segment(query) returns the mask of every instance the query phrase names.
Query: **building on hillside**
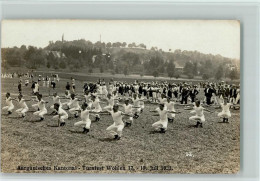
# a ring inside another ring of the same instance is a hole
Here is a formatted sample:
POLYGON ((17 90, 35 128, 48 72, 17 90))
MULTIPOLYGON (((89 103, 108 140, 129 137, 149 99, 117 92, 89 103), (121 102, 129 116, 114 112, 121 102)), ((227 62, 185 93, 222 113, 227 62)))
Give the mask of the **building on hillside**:
POLYGON ((183 73, 184 67, 184 66, 179 65, 175 60, 174 62, 175 66, 175 70, 180 71, 178 72, 183 73))
POLYGON ((228 69, 232 71, 233 70, 237 68, 237 66, 233 64, 227 64, 228 69))
POLYGON ((48 55, 52 54, 55 58, 66 58, 65 54, 59 51, 46 51, 47 56, 48 55))

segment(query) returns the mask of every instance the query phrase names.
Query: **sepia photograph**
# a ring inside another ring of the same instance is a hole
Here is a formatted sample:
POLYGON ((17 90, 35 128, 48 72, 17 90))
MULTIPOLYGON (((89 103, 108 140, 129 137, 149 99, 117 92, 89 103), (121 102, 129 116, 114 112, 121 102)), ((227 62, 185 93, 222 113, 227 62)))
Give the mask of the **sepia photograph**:
POLYGON ((1 20, 1 173, 76 173, 91 174, 95 173, 164 174, 237 174, 240 170, 240 22, 235 20, 56 20, 24 19, 26 20, 1 20))

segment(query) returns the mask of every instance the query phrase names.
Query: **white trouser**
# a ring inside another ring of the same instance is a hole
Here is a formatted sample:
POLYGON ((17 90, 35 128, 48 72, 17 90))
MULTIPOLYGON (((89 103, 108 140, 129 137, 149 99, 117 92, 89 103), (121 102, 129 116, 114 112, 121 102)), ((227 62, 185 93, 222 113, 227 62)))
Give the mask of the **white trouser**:
POLYGON ((68 108, 72 108, 71 107, 72 102, 70 101, 66 103, 63 104, 67 104, 68 108))
POLYGON ((69 110, 70 114, 76 114, 77 115, 78 114, 78 110, 80 110, 80 107, 75 107, 70 109, 69 110))
POLYGON ((114 124, 116 123, 113 124, 106 129, 110 134, 114 136, 114 135, 118 135, 120 138, 122 135, 122 131, 124 127, 124 124, 116 125, 114 124))
POLYGON ((175 118, 175 114, 173 113, 169 113, 168 112, 167 117, 171 119, 175 118))
POLYGON ((218 105, 217 96, 214 95, 214 97, 213 95, 214 105, 218 105))
POLYGON ((3 108, 1 109, 6 110, 10 112, 12 112, 13 108, 14 110, 14 105, 12 103, 11 105, 3 107, 3 108))
POLYGON ((38 110, 39 106, 38 108, 38 104, 33 104, 32 107, 36 110, 38 110))
POLYGON ((54 105, 53 105, 49 108, 54 109, 54 105))
POLYGON ((102 109, 93 109, 95 110, 91 110, 96 113, 97 113, 97 114, 94 115, 98 118, 100 118, 100 115, 98 114, 100 111, 101 113, 102 109))
POLYGON ((159 130, 160 128, 164 128, 166 130, 167 129, 168 121, 169 120, 160 120, 152 124, 152 126, 155 130, 159 130))
MULTIPOLYGON (((50 108, 54 110, 54 111, 56 111, 56 109, 54 109, 54 105, 53 104, 50 108)), ((58 105, 63 106, 63 104, 61 103, 58 105)))
POLYGON ((205 118, 203 114, 203 116, 194 115, 196 116, 192 116, 188 119, 191 121, 193 121, 200 120, 201 122, 205 122, 205 118))
POLYGON ((60 122, 65 122, 65 119, 68 119, 68 116, 66 115, 62 115, 64 116, 59 117, 59 115, 55 115, 55 117, 54 115, 52 119, 55 120, 60 120, 60 122))
POLYGON ((35 88, 34 90, 33 88, 33 92, 34 94, 38 92, 39 92, 39 90, 35 88))
POLYGON ((42 118, 44 118, 44 115, 47 114, 47 110, 45 107, 45 109, 38 111, 34 112, 33 114, 38 116, 42 118))
POLYGON ((75 123, 74 126, 86 125, 85 126, 85 128, 90 129, 91 124, 91 120, 89 119, 85 120, 83 122, 83 120, 75 123))
POLYGON ((127 115, 128 119, 126 119, 127 124, 128 123, 132 123, 133 125, 133 117, 132 116, 128 116, 127 115))
POLYGON ((218 113, 218 117, 225 118, 230 118, 231 116, 231 115, 230 111, 226 112, 222 111, 223 112, 218 113))
POLYGON ((141 112, 141 108, 133 108, 133 113, 140 113, 141 112))
POLYGON ((22 114, 22 116, 25 116, 25 113, 28 112, 29 108, 28 110, 28 107, 24 108, 21 108, 16 110, 15 112, 19 113, 17 114, 22 114))
POLYGON ((114 106, 109 105, 107 107, 106 105, 103 109, 106 111, 112 111, 113 107, 114 106))

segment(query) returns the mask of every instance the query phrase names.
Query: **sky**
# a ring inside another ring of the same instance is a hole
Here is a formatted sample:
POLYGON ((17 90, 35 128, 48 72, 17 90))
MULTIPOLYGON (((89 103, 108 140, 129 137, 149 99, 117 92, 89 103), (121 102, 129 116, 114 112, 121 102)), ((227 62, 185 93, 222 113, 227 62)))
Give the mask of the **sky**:
POLYGON ((166 51, 170 49, 173 51, 177 49, 192 51, 198 51, 207 54, 211 54, 215 55, 219 54, 225 57, 231 58, 240 59, 240 25, 239 21, 233 20, 5 20, 2 21, 1 40, 1 47, 20 47, 21 45, 41 47, 46 47, 50 41, 62 40, 62 33, 66 41, 82 39, 89 40, 94 43, 100 40, 100 34, 102 42, 123 42, 130 43, 135 42, 136 44, 143 43, 150 49, 153 45, 166 51))

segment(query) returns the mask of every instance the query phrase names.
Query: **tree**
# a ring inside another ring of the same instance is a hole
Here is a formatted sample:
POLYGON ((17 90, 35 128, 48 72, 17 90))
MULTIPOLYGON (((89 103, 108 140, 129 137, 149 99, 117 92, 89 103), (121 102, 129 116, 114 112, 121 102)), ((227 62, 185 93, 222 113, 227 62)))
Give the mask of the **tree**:
POLYGON ((180 76, 180 73, 179 72, 175 72, 174 76, 177 80, 180 76))
POLYGON ((216 80, 220 80, 223 76, 224 72, 223 70, 223 66, 221 65, 220 65, 217 70, 216 75, 215 73, 215 78, 216 80))
POLYGON ((175 69, 175 65, 174 65, 173 61, 169 61, 169 62, 166 69, 167 71, 168 76, 171 78, 174 76, 175 69))
POLYGON ((59 65, 60 68, 62 69, 66 69, 66 63, 63 61, 61 61, 59 65))
POLYGON ((205 72, 202 76, 202 78, 205 80, 207 80, 211 77, 206 73, 205 72))
POLYGON ((89 68, 88 71, 90 74, 93 73, 93 69, 91 68, 89 68))
POLYGON ((206 60, 204 66, 203 65, 203 70, 200 72, 204 72, 203 73, 208 75, 205 77, 209 77, 206 79, 210 79, 209 78, 214 76, 214 72, 211 70, 214 70, 214 68, 211 60, 206 60))
POLYGON ((159 74, 157 70, 156 69, 153 73, 153 75, 155 78, 159 76, 159 74))
POLYGON ((119 72, 119 70, 117 66, 116 66, 115 70, 115 74, 118 74, 119 72))
POLYGON ((190 78, 193 78, 194 73, 193 70, 194 72, 193 64, 189 61, 187 62, 186 62, 183 70, 185 75, 186 75, 190 78))
POLYGON ((238 79, 239 77, 239 73, 237 69, 238 68, 235 68, 231 70, 229 77, 231 80, 238 79))
POLYGON ((106 45, 107 48, 111 48, 112 46, 111 42, 108 42, 106 45))
POLYGON ((122 47, 126 47, 127 43, 125 42, 123 42, 122 45, 122 47))
POLYGON ((51 66, 49 61, 48 60, 46 67, 49 69, 51 66))
POLYGON ((158 53, 159 54, 155 54, 157 55, 151 57, 149 62, 144 64, 144 66, 147 71, 147 73, 152 74, 156 71, 154 70, 156 70, 162 73, 164 72, 164 61, 162 55, 158 53))
POLYGON ((140 46, 138 47, 146 49, 146 45, 145 45, 142 43, 138 45, 140 46))
POLYGON ((128 67, 126 66, 125 65, 124 70, 123 72, 125 76, 128 74, 128 67))
POLYGON ((104 72, 103 67, 104 66, 100 66, 99 71, 100 69, 100 73, 103 73, 104 72))
POLYGON ((195 77, 198 73, 198 64, 196 60, 194 63, 193 61, 193 74, 195 77))

